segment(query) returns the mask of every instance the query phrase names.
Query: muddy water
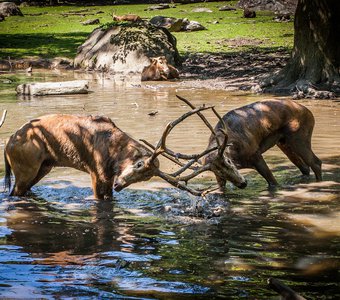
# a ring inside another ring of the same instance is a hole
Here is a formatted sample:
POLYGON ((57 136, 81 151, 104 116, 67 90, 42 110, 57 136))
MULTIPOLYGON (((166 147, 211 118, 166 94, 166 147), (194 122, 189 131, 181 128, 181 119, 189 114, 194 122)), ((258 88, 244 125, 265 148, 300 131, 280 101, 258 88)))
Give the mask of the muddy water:
MULTIPOLYGON (((227 198, 214 197, 204 200, 179 192, 156 179, 149 182, 135 185, 120 193, 116 193, 114 202, 93 201, 88 175, 69 169, 56 169, 32 189, 33 194, 25 198, 8 197, 6 193, 0 193, 0 298, 33 299, 228 299, 276 299, 278 295, 267 287, 267 278, 278 278, 308 299, 339 299, 340 207, 340 120, 340 101, 301 101, 315 114, 316 126, 313 138, 313 150, 323 161, 324 181, 320 183, 300 178, 298 170, 276 149, 267 152, 266 158, 281 186, 275 191, 269 192, 263 179, 251 171, 244 171, 250 186, 244 190, 237 190, 230 185, 227 198)), ((240 93, 228 94, 222 91, 186 88, 183 84, 140 84, 137 79, 117 78, 113 81, 87 75, 93 92, 87 95, 50 97, 18 98, 13 91, 14 84, 2 84, 0 92, 0 109, 8 109, 7 121, 0 130, 0 146, 2 151, 6 139, 25 122, 46 113, 67 113, 104 114, 112 118, 118 126, 136 139, 143 138, 155 143, 159 138, 166 123, 176 118, 188 109, 175 98, 176 93, 198 103, 214 104, 221 114, 231 109, 264 98, 240 93), (154 117, 147 114, 154 111, 158 112, 154 117)), ((190 153, 199 152, 205 148, 209 133, 198 118, 194 118, 176 128, 168 139, 169 146, 178 151, 190 153)), ((28 78, 22 73, 10 78, 21 82, 53 80, 82 79, 86 74, 40 72, 28 78)), ((174 167, 162 160, 162 168, 167 169, 174 167)), ((200 180, 208 185, 211 180, 209 176, 200 180)), ((217 122, 213 115, 207 114, 210 121, 217 122)), ((2 79, 10 75, 0 75, 2 79)), ((3 159, 0 166, 3 171, 3 159)))

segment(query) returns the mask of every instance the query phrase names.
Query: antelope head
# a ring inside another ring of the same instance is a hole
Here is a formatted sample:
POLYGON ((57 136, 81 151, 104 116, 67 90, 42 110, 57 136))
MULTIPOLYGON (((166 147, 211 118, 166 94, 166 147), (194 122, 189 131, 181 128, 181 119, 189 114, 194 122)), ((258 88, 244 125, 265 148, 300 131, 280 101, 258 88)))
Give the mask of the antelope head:
POLYGON ((220 188, 220 182, 218 186, 202 190, 198 190, 188 186, 188 182, 203 172, 210 171, 214 173, 217 178, 222 178, 230 181, 238 187, 243 188, 246 186, 246 180, 239 172, 231 160, 226 157, 225 150, 228 145, 228 137, 225 127, 220 133, 223 137, 222 142, 217 136, 213 128, 201 112, 205 110, 212 109, 216 116, 221 120, 221 118, 213 106, 203 106, 196 108, 187 100, 177 95, 177 97, 189 105, 192 109, 167 125, 158 143, 155 147, 145 140, 140 140, 154 150, 153 154, 150 158, 150 163, 160 155, 164 156, 180 166, 178 170, 172 173, 166 173, 158 169, 157 171, 157 175, 172 185, 183 190, 187 191, 196 196, 203 196, 220 188), (166 145, 166 138, 174 127, 190 116, 196 114, 198 115, 215 136, 216 141, 216 145, 213 146, 198 154, 189 155, 180 153, 176 153, 168 148, 166 145), (182 174, 187 170, 191 170, 190 174, 184 175, 182 174))

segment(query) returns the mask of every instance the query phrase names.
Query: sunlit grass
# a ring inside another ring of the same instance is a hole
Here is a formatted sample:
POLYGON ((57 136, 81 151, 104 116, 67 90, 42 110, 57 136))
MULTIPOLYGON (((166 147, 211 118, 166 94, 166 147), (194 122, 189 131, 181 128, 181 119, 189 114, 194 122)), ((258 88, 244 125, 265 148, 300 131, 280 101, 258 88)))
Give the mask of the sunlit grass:
POLYGON ((172 33, 177 37, 177 45, 181 54, 192 52, 230 52, 255 48, 291 48, 293 41, 293 22, 278 23, 273 20, 274 13, 268 12, 258 12, 256 19, 246 19, 242 17, 242 10, 230 11, 219 11, 218 7, 225 5, 234 5, 237 1, 226 1, 184 5, 178 5, 174 8, 158 11, 144 10, 150 5, 127 5, 105 6, 75 7, 71 6, 49 7, 21 7, 24 17, 15 16, 6 18, 4 22, 0 22, 0 58, 15 57, 37 56, 48 57, 63 56, 71 58, 75 56, 77 48, 86 38, 90 32, 99 25, 93 25, 85 26, 80 23, 89 19, 99 18, 101 24, 112 22, 112 12, 118 15, 130 13, 137 14, 146 19, 159 15, 181 18, 198 21, 208 29, 204 31, 172 33), (211 9, 214 13, 198 13, 192 12, 193 8, 199 6, 211 9), (66 13, 85 10, 88 15, 62 15, 66 13), (238 43, 243 39, 247 39, 246 43, 238 43), (42 13, 41 15, 31 15, 42 13), (232 41, 229 39, 237 39, 232 41))

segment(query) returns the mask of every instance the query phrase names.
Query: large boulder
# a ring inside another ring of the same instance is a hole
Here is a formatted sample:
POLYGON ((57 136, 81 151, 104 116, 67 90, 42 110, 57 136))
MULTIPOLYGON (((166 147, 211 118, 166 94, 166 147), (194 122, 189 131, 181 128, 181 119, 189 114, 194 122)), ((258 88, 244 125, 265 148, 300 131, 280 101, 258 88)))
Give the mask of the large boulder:
POLYGON ((187 31, 193 31, 206 30, 206 28, 198 22, 196 21, 191 21, 186 18, 184 19, 179 19, 171 17, 157 16, 156 16, 151 19, 150 18, 150 23, 158 27, 163 27, 167 29, 172 32, 187 31))
POLYGON ((163 27, 167 29, 171 32, 176 32, 183 31, 183 27, 185 26, 184 19, 176 18, 172 17, 158 16, 154 16, 154 17, 150 19, 150 23, 158 27, 163 27))
POLYGON ((206 30, 206 28, 198 22, 196 21, 190 21, 186 19, 185 18, 186 23, 185 28, 184 26, 186 32, 187 31, 197 31, 206 30))
POLYGON ((237 4, 238 7, 243 8, 248 8, 254 10, 264 10, 273 11, 279 13, 285 13, 294 14, 298 0, 239 0, 237 4))
POLYGON ((22 12, 16 4, 12 2, 0 2, 0 14, 4 16, 4 17, 13 16, 17 16, 15 15, 22 16, 23 16, 22 12))
POLYGON ((180 59, 176 46, 176 40, 167 29, 155 26, 146 22, 145 22, 117 25, 118 23, 111 27, 106 28, 102 27, 94 30, 83 44, 78 48, 78 52, 74 60, 74 67, 90 70, 104 71, 112 73, 141 73, 144 67, 150 64, 150 57, 165 56, 168 62, 173 65, 179 65, 180 59))

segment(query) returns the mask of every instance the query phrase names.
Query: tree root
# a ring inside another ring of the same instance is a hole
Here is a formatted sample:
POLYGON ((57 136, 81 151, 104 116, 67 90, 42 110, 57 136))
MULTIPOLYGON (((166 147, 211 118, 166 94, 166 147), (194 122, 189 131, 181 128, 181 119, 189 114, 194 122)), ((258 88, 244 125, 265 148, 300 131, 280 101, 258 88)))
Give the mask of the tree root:
POLYGON ((288 81, 285 77, 283 72, 280 72, 277 74, 264 79, 259 84, 252 87, 252 91, 256 93, 267 93, 282 94, 291 95, 295 99, 301 99, 305 98, 312 99, 333 99, 340 95, 340 78, 335 80, 331 84, 327 83, 315 84, 311 81, 307 79, 299 79, 292 82, 288 81))
POLYGON ((295 99, 301 99, 305 98, 316 99, 332 99, 336 97, 335 93, 331 91, 325 90, 318 90, 317 87, 310 82, 306 80, 300 80, 296 82, 295 86, 295 90, 292 95, 294 100, 295 99))
POLYGON ((277 279, 273 278, 269 278, 268 281, 268 283, 269 287, 281 295, 281 299, 286 300, 305 300, 307 299, 303 297, 277 279))

